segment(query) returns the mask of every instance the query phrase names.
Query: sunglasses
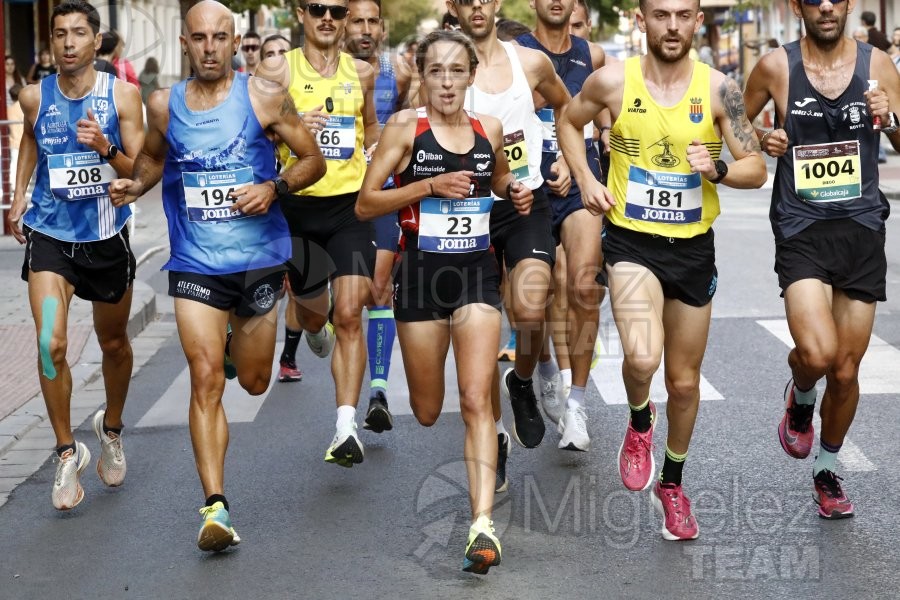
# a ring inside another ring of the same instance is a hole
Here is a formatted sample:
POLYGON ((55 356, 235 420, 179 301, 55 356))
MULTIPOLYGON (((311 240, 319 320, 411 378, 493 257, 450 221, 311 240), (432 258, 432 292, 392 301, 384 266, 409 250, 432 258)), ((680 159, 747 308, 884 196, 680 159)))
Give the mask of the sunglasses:
POLYGON ((307 12, 315 18, 319 19, 325 16, 326 12, 330 12, 332 18, 336 20, 342 20, 347 16, 348 10, 348 6, 330 5, 315 3, 309 3, 306 8, 307 12))
POLYGON ((802 4, 809 6, 817 6, 821 5, 823 1, 828 1, 832 4, 839 4, 845 0, 801 0, 802 4))
POLYGON ((481 5, 486 5, 495 1, 493 0, 454 0, 454 3, 460 6, 471 6, 476 4, 481 5))
POLYGON ((245 45, 247 46, 242 46, 242 50, 245 52, 254 52, 259 50, 261 46, 257 45, 245 45))

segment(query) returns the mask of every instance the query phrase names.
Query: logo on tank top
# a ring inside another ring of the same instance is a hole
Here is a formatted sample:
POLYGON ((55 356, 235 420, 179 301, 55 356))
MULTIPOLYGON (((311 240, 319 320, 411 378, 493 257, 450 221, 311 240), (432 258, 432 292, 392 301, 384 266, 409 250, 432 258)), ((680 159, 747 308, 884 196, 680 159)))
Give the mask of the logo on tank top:
POLYGON ((647 112, 647 108, 642 108, 642 100, 639 98, 634 98, 633 106, 628 108, 626 112, 633 113, 638 113, 643 114, 647 112))
POLYGON ((703 111, 702 98, 692 97, 690 100, 690 107, 689 118, 693 123, 698 124, 702 122, 703 118, 703 111))
POLYGON ((109 101, 104 98, 91 98, 91 106, 95 119, 102 128, 105 128, 108 124, 108 119, 109 101))
POLYGON ((842 116, 842 120, 845 124, 849 119, 850 123, 849 129, 853 130, 863 128, 865 125, 863 117, 868 114, 865 105, 860 102, 853 102, 841 108, 842 116))
POLYGON ((658 146, 662 148, 661 152, 651 157, 651 161, 657 166, 665 168, 672 168, 678 166, 681 161, 678 157, 673 154, 670 149, 672 144, 668 139, 668 135, 647 148, 648 149, 658 146))
POLYGON ((46 116, 50 117, 55 116, 61 116, 61 112, 57 108, 56 104, 51 104, 48 108, 46 115, 46 116))

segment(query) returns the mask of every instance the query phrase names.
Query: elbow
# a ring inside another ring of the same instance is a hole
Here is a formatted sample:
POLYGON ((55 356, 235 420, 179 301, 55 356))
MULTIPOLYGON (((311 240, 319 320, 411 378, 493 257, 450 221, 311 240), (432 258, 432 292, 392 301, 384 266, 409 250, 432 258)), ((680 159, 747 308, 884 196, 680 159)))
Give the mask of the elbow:
POLYGON ((371 202, 364 191, 361 189, 355 206, 355 216, 361 221, 367 221, 372 219, 375 215, 371 207, 371 202))

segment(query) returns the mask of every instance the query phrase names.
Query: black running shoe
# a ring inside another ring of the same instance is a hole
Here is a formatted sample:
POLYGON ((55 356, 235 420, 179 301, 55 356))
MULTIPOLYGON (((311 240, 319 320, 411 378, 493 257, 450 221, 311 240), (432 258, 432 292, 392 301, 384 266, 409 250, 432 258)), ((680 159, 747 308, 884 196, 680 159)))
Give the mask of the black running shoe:
POLYGON ((540 445, 545 433, 545 425, 537 404, 537 400, 531 382, 522 383, 514 375, 514 369, 510 368, 506 371, 501 379, 501 391, 509 400, 514 416, 514 421, 511 432, 514 439, 521 445, 527 448, 534 448, 540 445))
POLYGON ((501 432, 498 436, 498 454, 496 474, 496 483, 495 492, 500 493, 507 491, 509 484, 506 471, 506 464, 510 449, 510 439, 508 434, 501 432))
POLYGON ((369 406, 364 423, 363 428, 378 433, 392 430, 393 425, 392 416, 388 408, 388 403, 385 394, 378 390, 369 400, 369 406))

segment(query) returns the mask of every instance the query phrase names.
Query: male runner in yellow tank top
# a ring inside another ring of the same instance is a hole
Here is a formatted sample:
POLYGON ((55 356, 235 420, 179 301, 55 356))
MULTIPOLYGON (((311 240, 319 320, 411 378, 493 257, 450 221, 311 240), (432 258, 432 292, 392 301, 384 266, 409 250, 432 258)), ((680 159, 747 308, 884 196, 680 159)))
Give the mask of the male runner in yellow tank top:
MULTIPOLYGON (((336 433, 325 455, 325 461, 348 467, 363 461, 363 447, 357 435, 356 412, 366 361, 366 349, 361 322, 362 309, 370 299, 375 259, 375 235, 372 223, 359 221, 353 211, 366 169, 365 149, 376 142, 379 132, 373 101, 374 71, 369 64, 340 51, 348 11, 347 0, 326 0, 300 3, 296 14, 304 30, 304 46, 265 60, 255 74, 276 81, 288 89, 304 122, 316 138, 327 165, 327 174, 316 183, 281 200, 293 240, 293 255, 288 272, 296 313, 311 349, 320 357, 327 356, 333 344, 332 372, 336 390, 337 416, 336 433), (333 326, 326 321, 329 308, 328 279, 333 291, 333 326)), ((287 168, 297 160, 285 146, 279 146, 279 160, 287 168)))
POLYGON ((631 412, 619 458, 620 474, 627 489, 640 490, 649 487, 654 470, 651 442, 656 410, 649 400, 650 384, 665 348, 665 375, 669 427, 664 464, 650 497, 663 516, 662 535, 669 540, 696 539, 699 529, 681 485, 681 475, 699 404, 700 367, 706 347, 716 276, 712 223, 720 211, 716 187, 719 182, 735 188, 759 188, 766 180, 766 169, 737 84, 721 73, 689 59, 690 41, 703 22, 698 0, 641 0, 637 23, 648 39, 649 54, 605 67, 591 75, 558 124, 559 141, 589 210, 607 214, 603 235, 603 254, 613 313, 624 349, 623 377, 631 412), (612 113, 610 190, 594 179, 586 163, 582 129, 604 107, 612 113), (728 164, 718 159, 723 138, 736 160, 728 164))

